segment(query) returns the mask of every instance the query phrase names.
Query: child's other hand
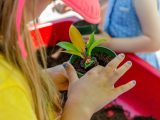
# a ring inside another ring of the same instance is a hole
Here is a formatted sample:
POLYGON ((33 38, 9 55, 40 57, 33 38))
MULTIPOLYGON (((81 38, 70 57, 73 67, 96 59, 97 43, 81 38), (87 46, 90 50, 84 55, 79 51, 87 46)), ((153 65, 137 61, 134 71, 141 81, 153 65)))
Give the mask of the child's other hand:
POLYGON ((60 1, 56 1, 58 2, 54 3, 54 8, 52 9, 55 9, 58 13, 62 14, 72 10, 71 8, 67 6, 64 2, 60 1))
POLYGON ((50 76, 53 81, 54 82, 56 86, 59 91, 64 91, 68 89, 69 82, 68 81, 68 77, 65 70, 64 69, 62 65, 60 65, 46 69, 45 70, 50 76))
POLYGON ((131 62, 128 62, 117 68, 119 64, 123 61, 124 57, 124 54, 120 54, 114 59, 106 66, 105 67, 99 66, 96 67, 92 69, 88 72, 81 78, 79 79, 77 76, 76 72, 71 64, 67 63, 64 64, 64 68, 66 69, 67 74, 69 77, 69 84, 67 105, 69 110, 69 107, 76 107, 75 110, 77 109, 92 115, 92 114, 100 109, 105 105, 109 103, 115 99, 122 94, 128 91, 135 86, 136 81, 132 81, 124 85, 115 88, 114 85, 121 76, 125 74, 131 67, 132 66, 131 62))

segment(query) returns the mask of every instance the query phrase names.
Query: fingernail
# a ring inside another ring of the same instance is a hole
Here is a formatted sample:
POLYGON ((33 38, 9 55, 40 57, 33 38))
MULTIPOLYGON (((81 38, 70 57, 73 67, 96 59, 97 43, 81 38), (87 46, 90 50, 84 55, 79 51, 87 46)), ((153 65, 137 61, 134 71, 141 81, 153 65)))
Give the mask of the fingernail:
POLYGON ((137 81, 133 80, 131 81, 133 85, 136 85, 136 82, 137 81))
POLYGON ((69 66, 68 65, 67 63, 64 63, 63 66, 65 69, 69 66))
POLYGON ((128 61, 127 64, 131 65, 133 63, 130 61, 128 61))

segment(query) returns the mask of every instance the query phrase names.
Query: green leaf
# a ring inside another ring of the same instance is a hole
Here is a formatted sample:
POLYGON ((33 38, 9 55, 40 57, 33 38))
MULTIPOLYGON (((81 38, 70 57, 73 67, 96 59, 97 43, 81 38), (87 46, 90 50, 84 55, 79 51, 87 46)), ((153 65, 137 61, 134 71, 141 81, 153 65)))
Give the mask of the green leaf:
POLYGON ((76 55, 82 58, 83 60, 84 58, 84 56, 80 53, 82 52, 76 51, 68 50, 63 52, 71 54, 74 55, 76 55))
POLYGON ((91 46, 88 50, 89 51, 87 51, 89 56, 91 56, 91 53, 94 48, 107 40, 103 39, 99 39, 101 40, 96 40, 91 46))
POLYGON ((60 46, 60 47, 65 49, 66 50, 72 51, 79 52, 77 48, 71 43, 67 42, 60 42, 56 45, 60 46))
POLYGON ((91 34, 90 33, 90 37, 89 40, 87 44, 87 49, 89 49, 94 42, 95 41, 94 32, 91 34))
POLYGON ((93 65, 95 61, 93 60, 88 61, 90 62, 85 62, 85 69, 87 69, 87 68, 92 66, 93 65))

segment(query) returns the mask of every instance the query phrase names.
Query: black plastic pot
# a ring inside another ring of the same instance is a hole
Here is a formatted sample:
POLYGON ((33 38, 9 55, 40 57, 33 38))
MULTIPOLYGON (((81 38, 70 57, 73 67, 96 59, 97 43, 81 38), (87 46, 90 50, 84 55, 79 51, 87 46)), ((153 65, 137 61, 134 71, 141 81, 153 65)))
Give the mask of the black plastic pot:
POLYGON ((99 34, 98 25, 97 24, 93 24, 89 23, 84 20, 80 20, 82 21, 75 22, 73 25, 79 30, 82 35, 84 35, 93 33, 93 32, 97 34, 98 32, 99 34))
MULTIPOLYGON (((116 57, 116 53, 108 48, 104 47, 95 47, 92 51, 91 56, 93 56, 97 53, 101 53, 107 55, 105 56, 110 56, 112 58, 116 57)), ((80 59, 80 57, 75 55, 72 55, 69 61, 69 62, 73 65, 76 60, 80 59)), ((84 75, 85 74, 83 74, 79 72, 77 72, 78 76, 81 77, 84 75)))

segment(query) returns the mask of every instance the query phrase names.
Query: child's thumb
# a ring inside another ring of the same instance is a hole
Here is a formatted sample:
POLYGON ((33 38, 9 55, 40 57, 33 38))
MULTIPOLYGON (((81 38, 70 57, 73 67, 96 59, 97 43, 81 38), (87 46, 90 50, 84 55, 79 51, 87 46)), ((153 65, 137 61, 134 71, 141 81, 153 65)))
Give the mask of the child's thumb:
POLYGON ((76 72, 74 68, 70 63, 66 62, 62 64, 64 65, 63 66, 66 72, 70 83, 75 81, 79 79, 76 72))

